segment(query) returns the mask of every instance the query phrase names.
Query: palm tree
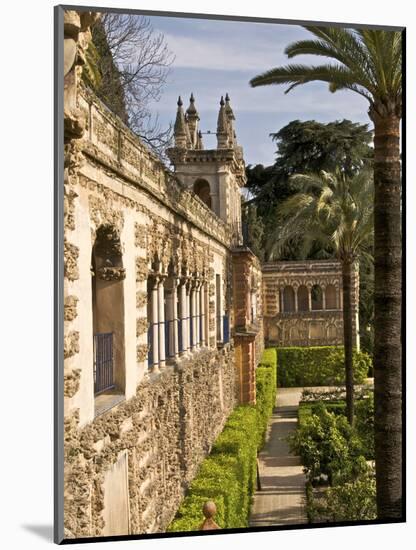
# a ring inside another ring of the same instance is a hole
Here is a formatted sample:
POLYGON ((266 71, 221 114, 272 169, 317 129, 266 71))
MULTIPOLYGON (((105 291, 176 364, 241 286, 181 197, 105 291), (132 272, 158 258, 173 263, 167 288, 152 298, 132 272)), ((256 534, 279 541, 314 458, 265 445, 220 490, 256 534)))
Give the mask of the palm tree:
POLYGON ((350 179, 341 173, 330 173, 322 171, 319 175, 293 175, 290 180, 297 186, 301 186, 302 190, 288 198, 279 208, 279 216, 282 220, 282 225, 278 228, 273 252, 278 254, 295 241, 300 243, 301 254, 305 257, 318 245, 326 251, 335 255, 342 265, 344 345, 347 415, 349 423, 353 425, 354 411, 353 356, 353 316, 351 299, 353 270, 360 259, 371 255, 373 243, 373 181, 371 172, 363 172, 350 179))
POLYGON ((343 89, 350 90, 366 98, 369 103, 369 116, 374 124, 374 192, 375 267, 374 318, 375 339, 374 352, 375 398, 375 447, 378 517, 384 519, 398 519, 402 517, 402 454, 401 341, 401 241, 400 180, 400 124, 402 109, 402 84, 401 69, 402 49, 401 32, 374 30, 331 28, 305 26, 316 38, 295 42, 286 48, 287 55, 291 58, 297 55, 311 54, 328 58, 334 62, 315 66, 291 64, 273 69, 252 79, 250 85, 290 84, 288 91, 299 85, 314 81, 328 82, 331 93, 343 89))

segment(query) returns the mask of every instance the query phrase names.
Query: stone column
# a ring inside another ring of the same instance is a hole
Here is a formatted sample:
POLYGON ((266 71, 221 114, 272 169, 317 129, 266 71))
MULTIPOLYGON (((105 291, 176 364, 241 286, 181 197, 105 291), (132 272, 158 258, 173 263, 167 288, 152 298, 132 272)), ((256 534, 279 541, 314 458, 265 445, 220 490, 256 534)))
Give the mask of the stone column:
POLYGON ((197 349, 201 347, 201 341, 200 320, 200 316, 201 312, 200 307, 200 292, 201 286, 200 281, 197 281, 195 289, 195 324, 196 330, 195 332, 196 336, 195 340, 197 349))
POLYGON ((311 293, 312 289, 309 285, 308 288, 308 311, 312 311, 312 297, 311 293))
POLYGON ((181 355, 185 354, 187 350, 187 324, 186 320, 187 316, 187 300, 186 279, 182 279, 180 287, 180 307, 181 329, 181 334, 182 348, 180 351, 181 355))
POLYGON ((185 322, 186 330, 186 350, 189 351, 191 350, 190 333, 191 320, 190 318, 191 314, 190 301, 191 283, 188 279, 186 286, 186 318, 185 322))
POLYGON ((172 353, 174 358, 176 359, 179 353, 178 342, 178 325, 177 302, 178 301, 177 294, 177 289, 179 281, 175 276, 173 280, 172 296, 171 294, 173 314, 172 319, 173 320, 172 325, 172 353))
POLYGON ((190 306, 191 304, 190 313, 190 322, 192 325, 192 339, 190 345, 191 350, 196 350, 196 336, 197 338, 196 327, 197 322, 196 315, 196 288, 195 283, 193 280, 190 292, 190 306))
POLYGON ((158 289, 158 313, 159 335, 159 368, 165 367, 166 363, 165 337, 165 323, 164 300, 164 278, 160 278, 158 289))
POLYGON ((159 372, 159 321, 158 315, 159 311, 158 306, 158 279, 159 278, 155 277, 152 282, 151 302, 152 308, 152 326, 153 366, 153 372, 159 372))
POLYGON ((322 309, 325 310, 326 310, 326 287, 321 287, 322 289, 322 309))
POLYGON ((298 287, 294 287, 294 300, 295 312, 298 312, 298 287))
POLYGON ((201 345, 204 346, 206 345, 206 338, 205 311, 206 311, 205 304, 205 286, 207 286, 202 282, 200 290, 200 304, 201 326, 201 345))
POLYGON ((172 292, 165 292, 166 306, 166 318, 165 320, 168 326, 166 347, 167 349, 167 355, 166 359, 168 360, 173 357, 173 311, 172 292))
POLYGON ((281 308, 280 312, 283 313, 284 311, 284 289, 282 288, 280 288, 280 304, 281 308))

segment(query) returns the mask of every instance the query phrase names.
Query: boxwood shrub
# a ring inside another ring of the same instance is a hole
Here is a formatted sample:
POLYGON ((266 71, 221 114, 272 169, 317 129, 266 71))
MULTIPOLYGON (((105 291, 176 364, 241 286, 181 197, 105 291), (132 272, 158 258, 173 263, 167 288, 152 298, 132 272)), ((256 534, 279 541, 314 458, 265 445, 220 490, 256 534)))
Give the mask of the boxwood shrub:
POLYGON ((276 349, 269 348, 264 351, 260 362, 256 370, 256 399, 257 421, 258 449, 262 447, 264 443, 266 434, 268 421, 273 411, 276 399, 277 369, 277 356, 276 349))
MULTIPOLYGON (((345 384, 344 350, 343 346, 321 346, 319 347, 299 347, 277 348, 277 363, 279 367, 277 372, 278 380, 278 386, 285 387, 319 386, 326 385, 341 385, 345 384)), ((353 355, 354 381, 356 384, 363 383, 368 374, 372 364, 372 360, 367 353, 354 350, 353 355)))
POLYGON ((174 519, 168 527, 167 532, 190 531, 198 531, 203 523, 202 506, 208 500, 214 500, 217 507, 216 522, 221 528, 239 528, 248 526, 251 499, 256 487, 256 468, 257 452, 263 444, 269 418, 273 410, 276 394, 276 349, 267 349, 263 354, 262 359, 256 371, 256 405, 238 406, 230 415, 223 430, 213 445, 210 455, 203 461, 197 474, 189 488, 174 519))

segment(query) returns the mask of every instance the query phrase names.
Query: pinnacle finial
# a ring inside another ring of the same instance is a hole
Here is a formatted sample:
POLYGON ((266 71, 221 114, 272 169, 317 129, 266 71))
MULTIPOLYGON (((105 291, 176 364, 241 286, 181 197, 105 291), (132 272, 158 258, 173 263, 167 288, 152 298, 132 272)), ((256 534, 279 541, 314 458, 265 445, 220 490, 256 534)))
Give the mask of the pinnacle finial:
POLYGON ((179 96, 178 101, 177 103, 178 107, 182 107, 183 106, 183 102, 182 101, 181 96, 179 96))
POLYGON ((227 92, 225 97, 225 101, 228 102, 230 101, 230 98, 228 92, 227 92))
POLYGON ((224 98, 225 97, 221 96, 220 105, 223 106, 225 105, 224 98))
POLYGON ((198 117, 198 121, 199 119, 198 114, 195 105, 195 100, 193 92, 192 91, 190 98, 190 103, 188 108, 186 112, 188 116, 194 117, 198 117))

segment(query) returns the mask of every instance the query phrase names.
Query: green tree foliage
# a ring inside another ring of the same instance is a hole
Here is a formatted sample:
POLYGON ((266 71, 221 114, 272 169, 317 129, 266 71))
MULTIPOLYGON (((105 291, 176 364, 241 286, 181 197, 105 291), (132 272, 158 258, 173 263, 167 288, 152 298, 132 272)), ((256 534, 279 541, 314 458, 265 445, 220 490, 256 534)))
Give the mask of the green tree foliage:
MULTIPOLYGON (((247 188, 253 197, 249 202, 256 205, 257 217, 262 219, 264 229, 261 247, 265 252, 265 260, 276 259, 274 250, 275 236, 281 223, 278 212, 279 205, 298 190, 290 179, 293 174, 337 170, 349 177, 356 175, 358 171, 371 164, 373 153, 370 144, 372 136, 366 124, 357 124, 345 119, 325 124, 313 120, 302 122, 298 120, 292 121, 278 132, 271 135, 277 145, 276 160, 273 166, 264 167, 264 165, 248 166, 246 170, 247 180, 247 188)), ((293 242, 278 259, 296 260, 300 258, 299 248, 293 242)), ((310 250, 311 257, 322 257, 322 249, 310 250)))
POLYGON ((318 499, 313 497, 313 488, 309 486, 307 492, 307 512, 310 523, 343 522, 373 520, 377 518, 376 499, 376 484, 374 475, 369 471, 364 473, 355 480, 339 485, 333 487, 329 487, 325 492, 323 497, 318 499))
POLYGON ((312 120, 302 122, 298 120, 293 121, 276 133, 271 134, 273 140, 277 142, 278 148, 275 166, 284 174, 289 176, 298 173, 341 170, 348 177, 353 177, 372 161, 373 155, 373 150, 369 145, 372 139, 372 133, 368 128, 367 124, 354 123, 349 120, 345 120, 326 123, 322 123, 312 120))
POLYGON ((288 440, 292 452, 300 457, 309 481, 315 483, 326 479, 331 486, 347 482, 355 479, 367 469, 365 457, 361 453, 361 443, 357 434, 343 415, 338 415, 328 412, 324 404, 320 402, 315 409, 314 414, 306 418, 295 432, 289 436, 288 440))
POLYGON ((262 261, 264 258, 264 251, 262 247, 262 243, 264 232, 264 226, 262 218, 257 213, 257 208, 255 204, 250 204, 242 209, 242 217, 243 223, 247 228, 246 243, 257 257, 262 261))

